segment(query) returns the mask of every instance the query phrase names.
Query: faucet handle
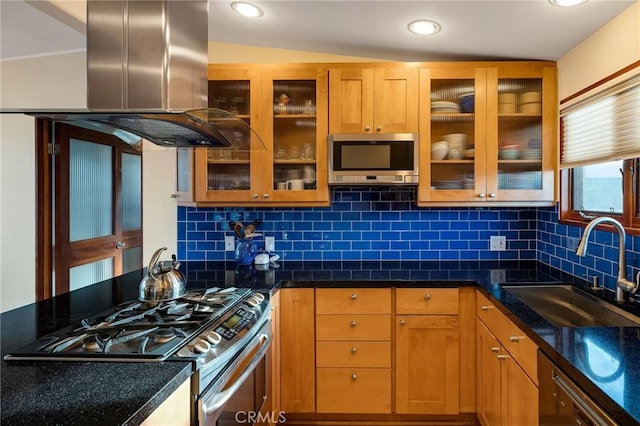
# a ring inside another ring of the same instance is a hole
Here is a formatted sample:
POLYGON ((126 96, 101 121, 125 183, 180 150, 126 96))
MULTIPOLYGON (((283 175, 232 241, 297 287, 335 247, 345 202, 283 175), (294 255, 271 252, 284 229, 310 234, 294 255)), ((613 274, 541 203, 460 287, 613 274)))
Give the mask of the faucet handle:
POLYGON ((604 286, 600 286, 599 280, 599 276, 587 274, 583 276, 588 279, 591 279, 591 284, 592 284, 589 288, 589 289, 594 290, 604 290, 604 286))

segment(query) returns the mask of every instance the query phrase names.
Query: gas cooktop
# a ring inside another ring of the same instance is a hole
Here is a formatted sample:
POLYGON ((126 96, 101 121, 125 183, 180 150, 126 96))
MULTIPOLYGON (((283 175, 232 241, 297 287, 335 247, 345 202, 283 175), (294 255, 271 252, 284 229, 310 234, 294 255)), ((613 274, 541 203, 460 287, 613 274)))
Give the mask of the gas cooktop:
POLYGON ((79 323, 42 337, 31 343, 5 356, 5 360, 40 360, 63 361, 68 360, 91 361, 120 361, 135 362, 164 361, 197 336, 210 324, 243 301, 253 302, 252 290, 232 287, 230 288, 212 288, 187 292, 183 297, 169 301, 153 302, 132 301, 117 306, 110 310, 88 318, 82 319, 79 323))

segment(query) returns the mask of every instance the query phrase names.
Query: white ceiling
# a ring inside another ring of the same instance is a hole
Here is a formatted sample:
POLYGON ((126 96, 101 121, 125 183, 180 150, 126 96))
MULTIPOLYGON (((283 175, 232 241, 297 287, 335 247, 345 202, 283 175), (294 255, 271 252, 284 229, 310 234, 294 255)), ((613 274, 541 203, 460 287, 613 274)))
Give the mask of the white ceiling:
MULTIPOLYGON (((557 60, 591 34, 635 2, 637 0, 590 0, 587 4, 565 9, 552 6, 545 0, 479 0, 373 1, 254 0, 265 12, 263 17, 251 20, 235 14, 229 6, 230 1, 210 0, 209 37, 212 41, 267 47, 274 47, 324 53, 394 60, 413 61, 508 59, 557 60), (408 22, 420 18, 435 20, 441 24, 443 30, 435 36, 415 36, 406 30, 408 22)), ((18 58, 85 49, 85 39, 81 23, 67 12, 50 7, 52 1, 84 5, 83 0, 0 0, 0 59, 18 58)))

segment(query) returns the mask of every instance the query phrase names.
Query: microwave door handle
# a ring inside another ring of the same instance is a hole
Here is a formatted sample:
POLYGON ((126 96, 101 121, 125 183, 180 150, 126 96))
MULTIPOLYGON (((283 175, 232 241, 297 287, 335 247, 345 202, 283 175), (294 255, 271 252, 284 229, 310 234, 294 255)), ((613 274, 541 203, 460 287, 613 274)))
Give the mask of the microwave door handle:
POLYGON ((259 339, 263 340, 262 346, 242 373, 233 383, 233 384, 223 391, 218 393, 207 403, 203 403, 203 408, 206 414, 210 414, 215 412, 225 405, 233 395, 254 371, 260 361, 266 353, 271 343, 271 337, 267 334, 262 334, 259 339))

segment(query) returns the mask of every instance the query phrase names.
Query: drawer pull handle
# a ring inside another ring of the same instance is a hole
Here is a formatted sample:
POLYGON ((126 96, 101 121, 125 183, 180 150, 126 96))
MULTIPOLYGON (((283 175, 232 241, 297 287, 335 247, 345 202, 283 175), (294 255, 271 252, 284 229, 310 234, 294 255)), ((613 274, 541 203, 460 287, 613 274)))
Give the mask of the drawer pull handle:
POLYGON ((500 360, 504 360, 510 357, 509 356, 509 355, 500 354, 500 355, 495 356, 500 360))
POLYGON ((357 348, 356 347, 352 347, 351 349, 351 353, 354 354, 357 352, 357 348))
POLYGON ((483 311, 487 311, 491 308, 493 307, 489 305, 481 305, 481 310, 483 311))
POLYGON ((514 342, 516 343, 520 341, 521 340, 521 336, 510 336, 509 338, 510 342, 514 342))
POLYGON ((425 294, 424 299, 428 301, 428 300, 432 299, 431 298, 430 294, 426 293, 428 294, 425 294))
POLYGON ((496 353, 498 353, 500 350, 500 348, 498 347, 491 347, 491 352, 496 353))
POLYGON ((352 326, 350 327, 355 327, 357 325, 356 321, 351 321, 350 325, 352 326))
POLYGON ((401 326, 404 326, 406 324, 405 320, 401 320, 400 323, 401 326))
POLYGON ((357 294, 352 294, 351 297, 352 300, 356 300, 357 298, 357 294))
POLYGON ((356 374, 352 374, 351 379, 355 381, 357 379, 357 375, 356 374))

